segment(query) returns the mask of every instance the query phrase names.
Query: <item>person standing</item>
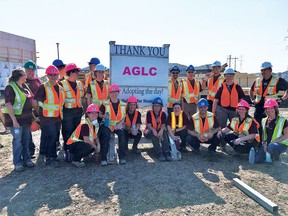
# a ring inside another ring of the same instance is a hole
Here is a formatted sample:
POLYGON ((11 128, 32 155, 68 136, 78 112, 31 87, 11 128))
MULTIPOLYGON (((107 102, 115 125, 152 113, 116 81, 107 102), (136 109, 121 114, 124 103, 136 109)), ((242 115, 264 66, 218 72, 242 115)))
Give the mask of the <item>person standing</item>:
POLYGON ((55 59, 52 63, 53 66, 54 64, 55 68, 56 66, 59 72, 59 82, 65 79, 66 74, 66 70, 65 68, 66 64, 64 64, 62 60, 58 59, 55 59))
MULTIPOLYGON (((33 94, 34 96, 36 92, 41 84, 40 80, 36 77, 35 76, 36 65, 32 60, 28 60, 30 61, 25 62, 24 66, 25 72, 27 75, 26 83, 30 89, 33 94)), ((35 146, 34 142, 32 138, 32 134, 30 131, 31 135, 31 137, 29 144, 29 152, 31 157, 33 157, 35 153, 35 146)), ((34 111, 34 115, 37 116, 35 112, 34 111)))
POLYGON ((85 75, 85 80, 84 85, 85 83, 85 89, 87 89, 88 85, 91 83, 94 78, 94 74, 96 65, 99 64, 100 64, 100 60, 98 58, 94 57, 92 58, 90 58, 92 59, 88 62, 90 71, 86 74, 85 75))
POLYGON ((200 95, 198 94, 203 90, 199 82, 198 84, 194 78, 195 76, 195 70, 193 65, 189 65, 186 69, 186 78, 184 79, 182 79, 182 87, 183 85, 182 94, 182 102, 183 110, 189 119, 197 112, 197 103, 199 99, 200 95))
POLYGON ((59 70, 53 65, 51 65, 46 68, 46 74, 48 78, 48 81, 42 84, 38 89, 34 97, 33 103, 34 107, 37 107, 40 119, 41 133, 41 140, 45 140, 42 147, 45 152, 46 157, 45 160, 45 165, 50 165, 54 167, 58 167, 61 165, 57 159, 57 154, 56 149, 57 147, 58 135, 60 131, 61 123, 63 116, 63 106, 65 97, 64 90, 58 83, 59 75, 59 70))
POLYGON ((220 87, 221 85, 224 81, 224 77, 220 74, 221 68, 221 62, 219 61, 215 61, 212 65, 212 72, 210 76, 210 74, 204 78, 202 80, 202 88, 204 91, 207 87, 208 91, 207 98, 209 104, 208 111, 212 113, 212 109, 213 101, 215 97, 217 91, 220 87))
POLYGON ((168 82, 168 103, 167 108, 168 114, 172 112, 173 110, 173 104, 175 103, 179 103, 182 101, 180 101, 182 90, 182 82, 178 81, 178 79, 180 71, 179 67, 175 65, 170 70, 170 78, 168 82))
POLYGON ((29 153, 29 143, 31 134, 30 130, 30 126, 32 122, 33 117, 32 110, 32 103, 33 95, 26 83, 25 84, 27 76, 25 72, 21 67, 12 71, 12 75, 9 79, 9 85, 7 85, 4 92, 5 96, 5 101, 6 107, 4 108, 5 126, 10 128, 13 138, 12 142, 13 150, 13 162, 16 172, 23 171, 25 166, 30 168, 36 165, 31 161, 31 157, 29 153))
POLYGON ((64 88, 65 96, 63 112, 62 126, 63 146, 67 161, 70 157, 67 151, 67 141, 78 125, 80 124, 83 112, 83 107, 82 105, 85 98, 85 92, 83 83, 79 79, 78 81, 80 68, 78 68, 75 63, 70 63, 66 65, 66 74, 68 78, 60 82, 64 88))

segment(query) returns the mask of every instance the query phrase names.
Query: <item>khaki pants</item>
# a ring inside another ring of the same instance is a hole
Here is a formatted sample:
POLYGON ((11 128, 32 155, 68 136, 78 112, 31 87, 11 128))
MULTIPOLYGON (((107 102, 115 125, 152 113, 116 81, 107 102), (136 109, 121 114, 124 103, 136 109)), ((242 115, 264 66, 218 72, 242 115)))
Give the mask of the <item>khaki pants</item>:
POLYGON ((183 110, 187 116, 189 120, 191 119, 192 115, 194 115, 197 111, 197 104, 195 103, 188 103, 184 101, 182 103, 183 110))

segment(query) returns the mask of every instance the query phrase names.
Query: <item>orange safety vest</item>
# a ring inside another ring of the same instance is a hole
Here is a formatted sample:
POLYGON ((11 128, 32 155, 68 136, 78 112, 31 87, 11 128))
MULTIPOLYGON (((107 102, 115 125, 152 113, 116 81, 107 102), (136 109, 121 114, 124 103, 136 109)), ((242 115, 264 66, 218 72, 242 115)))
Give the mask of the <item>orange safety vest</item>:
POLYGON ((177 125, 176 122, 176 117, 174 112, 171 112, 171 126, 172 130, 175 130, 177 128, 182 128, 183 126, 183 111, 181 110, 179 115, 177 125))
POLYGON ((237 108, 238 100, 238 93, 236 89, 236 83, 234 82, 231 92, 231 94, 227 87, 225 83, 222 84, 223 90, 221 96, 221 106, 224 107, 229 107, 237 108))
MULTIPOLYGON (((260 126, 259 124, 254 118, 248 117, 244 120, 240 126, 239 127, 240 118, 238 117, 234 117, 231 121, 230 126, 234 132, 238 135, 240 134, 244 134, 245 136, 249 135, 249 130, 254 120, 255 124, 256 122, 257 128, 258 130, 260 126)), ((258 132, 255 137, 255 138, 259 143, 260 141, 260 136, 258 132)), ((253 141, 253 140, 254 139, 250 140, 253 141)))
POLYGON ((92 143, 97 137, 97 133, 99 128, 97 127, 94 129, 93 125, 89 119, 87 118, 77 126, 76 130, 75 130, 67 141, 67 145, 69 145, 75 142, 84 142, 84 140, 81 140, 80 137, 81 129, 82 125, 87 124, 89 128, 89 139, 92 143))
POLYGON ((215 96, 217 91, 224 81, 224 78, 221 74, 213 85, 213 77, 210 77, 208 80, 208 91, 207 100, 214 100, 215 96))
POLYGON ((64 107, 67 108, 78 108, 82 107, 82 103, 81 100, 84 95, 84 87, 82 82, 77 80, 76 82, 77 86, 77 91, 76 95, 75 93, 68 81, 69 80, 64 80, 60 82, 62 82, 65 94, 64 107))
POLYGON ((198 82, 194 81, 194 86, 191 85, 191 83, 187 77, 186 79, 182 79, 182 83, 183 89, 182 93, 183 99, 184 97, 188 104, 189 103, 197 103, 199 98, 199 96, 200 86, 198 82))
POLYGON ((139 111, 135 110, 133 120, 132 118, 132 123, 127 113, 126 114, 125 122, 125 126, 130 129, 132 126, 132 125, 136 125, 136 123, 139 113, 139 111))
POLYGON ((157 123, 153 110, 150 110, 150 112, 152 123, 152 127, 157 130, 160 130, 162 126, 162 119, 161 121, 163 112, 162 109, 159 114, 158 121, 157 123))
POLYGON ((61 119, 63 119, 63 113, 64 95, 64 89, 59 84, 59 96, 56 91, 49 81, 43 84, 44 86, 46 97, 45 101, 44 102, 38 101, 38 105, 43 108, 43 116, 48 117, 56 117, 60 116, 61 119))
POLYGON ((92 73, 94 72, 90 72, 87 74, 85 74, 85 89, 87 89, 89 84, 92 82, 92 73))
POLYGON ((95 80, 93 80, 90 85, 91 89, 91 93, 92 97, 91 96, 92 102, 92 103, 98 106, 100 106, 103 102, 103 101, 107 100, 108 92, 108 85, 109 87, 108 81, 104 81, 103 87, 102 91, 97 81, 95 80))
POLYGON ((180 99, 182 90, 182 82, 177 82, 179 83, 178 86, 177 92, 175 92, 175 88, 174 83, 171 79, 169 79, 168 84, 168 106, 166 107, 171 108, 172 108, 174 103, 176 102, 180 103, 180 99))
POLYGON ((270 98, 275 99, 275 100, 278 99, 277 91, 276 90, 277 84, 279 80, 279 77, 272 76, 272 77, 265 90, 263 94, 263 88, 262 90, 263 84, 263 79, 262 77, 258 77, 255 82, 254 89, 254 95, 256 96, 255 101, 257 103, 259 103, 261 99, 261 97, 265 97, 265 101, 270 98))
POLYGON ((207 111, 204 125, 203 127, 202 117, 201 119, 199 112, 196 113, 192 116, 194 124, 194 128, 195 132, 199 133, 201 135, 209 133, 213 128, 214 124, 214 116, 212 112, 207 111))
POLYGON ((121 100, 118 106, 117 117, 116 115, 111 102, 110 100, 106 100, 103 105, 105 106, 105 112, 110 114, 109 122, 109 126, 108 124, 109 129, 113 132, 115 128, 116 125, 123 119, 126 114, 126 104, 123 102, 121 100))

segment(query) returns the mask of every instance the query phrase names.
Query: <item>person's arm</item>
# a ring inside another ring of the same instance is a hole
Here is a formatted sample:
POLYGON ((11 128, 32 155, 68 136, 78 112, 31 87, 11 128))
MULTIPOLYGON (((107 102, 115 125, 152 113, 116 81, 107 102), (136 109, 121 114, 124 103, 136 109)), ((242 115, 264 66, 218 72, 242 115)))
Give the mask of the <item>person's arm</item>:
POLYGON ((155 128, 153 128, 152 124, 148 123, 150 124, 147 124, 147 126, 148 130, 152 131, 152 132, 154 136, 158 136, 158 134, 155 128))
POLYGON ((200 140, 201 139, 201 135, 195 131, 193 129, 193 131, 188 129, 188 134, 190 134, 192 136, 196 137, 200 140))
POLYGON ((256 104, 254 91, 255 85, 255 80, 251 87, 249 93, 250 99, 253 104, 256 104))
POLYGON ((94 148, 96 148, 96 142, 91 142, 91 139, 90 141, 89 136, 83 136, 83 138, 84 142, 89 144, 94 148))
POLYGON ((14 113, 13 106, 11 102, 7 102, 6 104, 7 110, 8 108, 8 113, 11 118, 13 123, 13 127, 15 128, 19 128, 20 126, 18 122, 14 113))
POLYGON ((215 115, 218 104, 219 99, 218 101, 218 99, 214 99, 212 107, 212 113, 215 115))
POLYGON ((227 133, 231 131, 231 129, 227 127, 223 128, 223 129, 218 131, 217 133, 217 137, 219 138, 226 134, 227 133))
POLYGON ((169 135, 170 135, 173 140, 175 139, 174 133, 171 127, 168 125, 167 127, 169 135))
POLYGON ((166 127, 166 124, 162 124, 160 131, 158 132, 158 136, 160 139, 163 135, 163 133, 166 127))
POLYGON ((217 128, 215 128, 207 134, 208 139, 211 139, 214 135, 215 134, 219 131, 221 131, 221 128, 219 127, 217 128))
POLYGON ((280 143, 284 141, 284 140, 288 138, 288 127, 286 127, 285 129, 284 127, 283 133, 284 134, 280 137, 274 140, 272 140, 271 139, 270 144, 275 143, 280 143))
POLYGON ((86 95, 87 99, 87 106, 88 106, 92 103, 91 100, 91 94, 87 93, 86 95))
POLYGON ((239 138, 238 138, 233 142, 236 146, 237 145, 242 142, 249 140, 254 139, 256 134, 249 134, 249 135, 239 138))

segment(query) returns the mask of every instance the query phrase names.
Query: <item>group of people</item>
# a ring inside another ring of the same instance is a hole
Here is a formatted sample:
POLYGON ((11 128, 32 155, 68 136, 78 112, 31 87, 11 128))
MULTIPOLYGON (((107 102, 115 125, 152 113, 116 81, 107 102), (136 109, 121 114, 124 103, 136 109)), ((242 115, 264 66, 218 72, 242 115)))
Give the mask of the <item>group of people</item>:
MULTIPOLYGON (((132 153, 141 154, 138 147, 142 134, 140 127, 142 123, 141 114, 138 110, 138 101, 136 97, 130 96, 126 104, 119 99, 120 89, 116 84, 110 84, 104 78, 105 67, 101 64, 99 58, 93 58, 88 62, 90 70, 85 77, 85 83, 78 79, 80 70, 75 63, 65 64, 57 58, 46 70, 47 82, 42 83, 34 75, 36 68, 35 62, 29 61, 24 64, 24 69, 20 68, 13 70, 9 83, 5 90, 5 100, 6 106, 4 110, 5 126, 10 128, 13 138, 13 162, 16 171, 23 171, 25 166, 29 168, 35 166, 31 159, 35 152, 35 145, 32 139, 31 126, 37 119, 40 123, 41 130, 40 147, 40 154, 45 154, 45 164, 55 167, 60 166, 57 156, 57 149, 60 142, 60 131, 63 138, 63 148, 66 160, 71 162, 78 167, 82 167, 86 165, 83 158, 93 153, 99 160, 103 167, 109 164, 107 157, 112 137, 117 133, 119 163, 125 165, 129 139, 133 139, 132 153)), ((251 87, 250 94, 251 101, 255 104, 254 118, 248 114, 250 106, 244 99, 245 95, 240 85, 234 82, 235 71, 231 68, 227 68, 222 75, 220 61, 215 61, 212 65, 212 72, 205 77, 200 83, 195 81, 195 68, 191 65, 186 68, 186 77, 178 81, 180 70, 177 66, 171 67, 168 83, 168 93, 167 115, 163 108, 164 104, 161 98, 157 97, 153 100, 151 109, 146 113, 146 127, 143 133, 146 138, 151 139, 156 155, 160 161, 172 161, 170 145, 171 139, 176 145, 178 150, 183 152, 187 151, 187 146, 191 146, 193 152, 200 153, 200 143, 209 143, 208 154, 214 156, 218 145, 223 152, 227 143, 238 153, 248 153, 251 147, 257 148, 256 162, 264 162, 267 152, 271 154, 273 162, 280 163, 279 155, 287 150, 288 142, 287 119, 279 115, 278 102, 288 99, 288 83, 283 79, 272 75, 272 64, 265 61, 261 66, 261 77, 257 78, 251 87), (201 98, 200 91, 208 89, 207 99, 201 98), (285 91, 284 96, 279 99, 277 93, 281 90, 285 91)))

